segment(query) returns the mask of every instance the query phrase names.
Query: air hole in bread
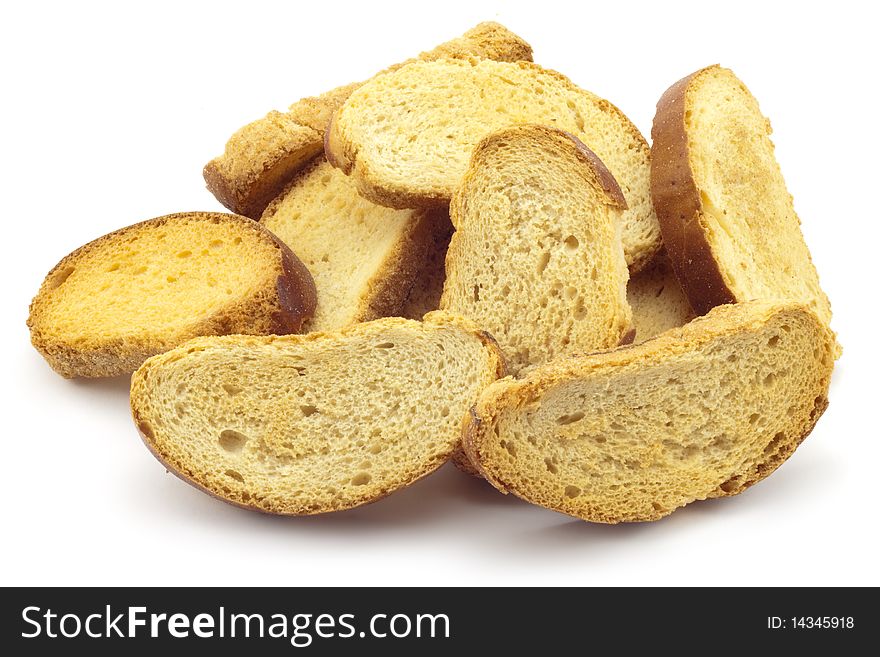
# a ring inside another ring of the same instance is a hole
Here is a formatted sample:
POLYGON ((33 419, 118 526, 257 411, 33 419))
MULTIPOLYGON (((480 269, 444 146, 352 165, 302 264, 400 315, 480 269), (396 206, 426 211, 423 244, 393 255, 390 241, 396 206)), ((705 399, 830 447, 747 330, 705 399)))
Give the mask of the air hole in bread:
POLYGON ((564 493, 567 498, 574 498, 578 497, 581 493, 581 489, 579 487, 572 485, 567 485, 564 490, 564 493))
POLYGON ((737 490, 742 477, 736 476, 725 482, 720 485, 720 489, 726 493, 731 493, 737 490))
POLYGON ((152 426, 147 422, 142 420, 138 422, 138 428, 141 434, 148 439, 152 440, 155 436, 152 426))
POLYGON ((773 438, 764 449, 764 454, 768 456, 777 452, 779 447, 781 443, 785 440, 786 436, 784 432, 777 432, 773 437, 773 438))
POLYGON ((394 343, 390 342, 383 342, 376 345, 375 344, 375 348, 380 349, 391 349, 395 347, 394 343))
POLYGON ((537 272, 540 276, 544 272, 549 262, 550 258, 550 253, 547 251, 545 251, 540 254, 537 265, 537 272))
POLYGON ((222 385, 222 387, 227 394, 231 396, 234 396, 239 394, 243 391, 242 387, 235 384, 227 383, 222 385))
POLYGON ((768 387, 772 386, 775 382, 778 376, 772 372, 767 374, 764 378, 762 382, 763 386, 768 387))
POLYGON ((110 265, 107 270, 108 272, 112 272, 116 271, 120 269, 121 265, 121 264, 117 262, 110 265))
POLYGON ((546 457, 544 459, 547 470, 553 474, 558 474, 558 468, 550 457, 546 457))
POLYGON ((516 447, 514 441, 509 441, 501 440, 499 444, 503 448, 512 456, 516 457, 516 447))
POLYGON ((557 424, 562 425, 568 425, 581 420, 584 418, 585 414, 584 412, 575 412, 577 413, 563 415, 557 418, 557 424))
POLYGON ((240 473, 232 469, 228 469, 223 473, 227 476, 241 483, 244 483, 244 477, 240 473))
POLYGON ((351 485, 359 486, 368 484, 371 480, 371 475, 366 472, 360 472, 354 476, 351 480, 351 485))
POLYGON ((139 275, 144 273, 147 271, 147 267, 143 265, 142 265, 138 267, 133 271, 134 274, 139 275))
POLYGON ((474 284, 473 289, 473 296, 474 302, 479 302, 480 297, 479 296, 479 286, 474 284))
POLYGON ((579 242, 577 238, 573 235, 569 235, 564 241, 565 249, 568 251, 576 251, 579 247, 579 242))
POLYGON ((308 417, 314 414, 319 412, 316 406, 312 405, 300 405, 300 409, 304 417, 308 417))
POLYGON ((768 347, 769 347, 773 348, 777 346, 779 341, 779 336, 775 335, 771 336, 767 342, 768 347))
POLYGON ((189 250, 182 250, 175 255, 179 258, 187 258, 191 256, 192 252, 189 250))
POLYGON ((53 276, 49 286, 52 289, 56 289, 65 283, 70 276, 74 273, 76 267, 69 266, 57 271, 53 276))
POLYGON ((219 444, 226 451, 234 453, 241 451, 248 439, 247 436, 235 430, 229 429, 224 429, 219 436, 219 444))

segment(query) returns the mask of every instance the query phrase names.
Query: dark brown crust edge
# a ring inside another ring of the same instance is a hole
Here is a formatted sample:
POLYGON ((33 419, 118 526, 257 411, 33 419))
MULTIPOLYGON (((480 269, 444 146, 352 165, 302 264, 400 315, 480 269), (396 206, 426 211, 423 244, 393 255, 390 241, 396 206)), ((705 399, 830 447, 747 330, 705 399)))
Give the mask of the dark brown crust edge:
POLYGON ((280 249, 283 274, 278 276, 276 286, 279 310, 272 315, 276 334, 299 333, 306 321, 313 317, 317 303, 317 295, 315 283, 308 269, 289 247, 273 234, 260 226, 280 249))
POLYGON ((658 102, 652 129, 651 170, 651 192, 654 208, 660 224, 662 237, 675 273, 695 312, 701 316, 717 305, 737 302, 735 296, 725 283, 702 226, 703 207, 689 161, 688 138, 685 124, 686 98, 690 83, 704 72, 716 67, 708 67, 679 80, 664 93, 658 102))
POLYGON ((214 159, 203 167, 203 176, 207 188, 219 202, 232 212, 258 221, 265 209, 295 175, 307 165, 322 150, 320 137, 316 136, 313 146, 290 151, 266 165, 256 181, 246 184, 223 174, 214 159))
MULTIPOLYGON (((558 132, 567 137, 572 141, 580 158, 592 171, 594 176, 611 204, 622 210, 626 210, 628 206, 624 195, 615 177, 598 156, 583 142, 576 135, 559 129, 558 132)), ((544 128, 549 131, 557 130, 552 128, 544 128)))

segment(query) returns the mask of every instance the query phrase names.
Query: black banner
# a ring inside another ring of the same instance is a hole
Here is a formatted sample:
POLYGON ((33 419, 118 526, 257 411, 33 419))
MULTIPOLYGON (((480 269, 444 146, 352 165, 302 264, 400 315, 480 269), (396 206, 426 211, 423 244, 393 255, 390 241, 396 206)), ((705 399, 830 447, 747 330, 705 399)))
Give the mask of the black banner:
POLYGON ((460 589, 281 588, 269 589, 85 589, 4 589, 2 605, 2 646, 6 654, 60 654, 67 649, 84 649, 91 655, 117 655, 134 645, 161 649, 163 655, 192 654, 193 649, 210 649, 213 654, 284 654, 346 654, 364 650, 385 654, 449 654, 450 650, 489 648, 497 654, 546 653, 548 647, 586 652, 609 647, 628 653, 637 649, 670 650, 683 654, 703 654, 740 646, 745 653, 806 646, 814 650, 838 650, 862 646, 877 633, 878 610, 872 589, 842 589, 460 589))

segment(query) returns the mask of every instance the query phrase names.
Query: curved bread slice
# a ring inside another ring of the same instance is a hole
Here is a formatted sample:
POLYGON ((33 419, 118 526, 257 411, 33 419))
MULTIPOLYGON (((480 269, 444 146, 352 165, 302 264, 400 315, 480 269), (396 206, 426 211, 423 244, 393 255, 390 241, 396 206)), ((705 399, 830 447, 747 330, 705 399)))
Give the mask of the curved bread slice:
POLYGON ((527 62, 441 60, 432 62, 415 62, 372 80, 354 92, 336 113, 327 132, 325 149, 331 162, 353 176, 361 193, 375 202, 392 207, 430 207, 447 203, 466 171, 473 148, 488 134, 517 124, 530 123, 542 124, 568 131, 584 142, 609 168, 622 189, 629 209, 624 213, 623 244, 628 265, 633 272, 647 265, 661 246, 659 227, 651 203, 649 185, 649 147, 638 130, 613 104, 575 86, 566 77, 527 62))
POLYGON ((298 174, 279 197, 274 200, 264 212, 261 223, 295 251, 307 266, 314 279, 317 290, 317 306, 314 316, 305 326, 308 331, 328 331, 381 317, 397 315, 401 310, 433 245, 434 225, 446 220, 444 211, 395 210, 376 205, 359 196, 352 181, 320 157, 315 162, 298 174))
POLYGON ((377 500, 417 480, 442 465, 459 445, 462 420, 481 389, 504 373, 500 353, 488 335, 463 322, 433 314, 423 323, 396 318, 385 318, 332 333, 315 333, 304 336, 200 338, 147 361, 132 377, 131 413, 147 446, 167 468, 186 481, 232 504, 273 513, 299 515, 342 510, 377 500))
POLYGON ((795 303, 753 302, 716 308, 707 315, 640 345, 573 359, 536 370, 523 380, 506 379, 487 388, 480 398, 465 429, 464 450, 488 480, 503 492, 511 492, 533 503, 587 520, 608 523, 656 520, 693 501, 736 494, 773 472, 810 432, 827 405, 827 394, 833 363, 833 336, 809 308, 795 303))
POLYGON ((631 330, 631 313, 625 296, 628 273, 620 240, 620 219, 626 203, 614 178, 594 154, 570 134, 542 126, 526 125, 505 129, 484 139, 476 148, 469 167, 451 202, 450 216, 456 229, 447 252, 445 285, 441 303, 442 309, 470 318, 488 330, 497 339, 514 373, 562 356, 617 347, 631 330))
POLYGON ((446 211, 434 225, 432 241, 427 255, 417 276, 416 281, 401 311, 401 317, 419 320, 427 313, 439 309, 441 298, 446 277, 445 272, 445 260, 449 245, 454 230, 446 211))
POLYGON ((150 356, 167 350, 195 336, 237 333, 262 334, 298 332, 315 310, 315 288, 310 274, 289 248, 252 220, 236 215, 197 212, 168 215, 130 226, 101 237, 66 256, 47 276, 30 307, 29 325, 32 342, 53 368, 65 377, 99 377, 131 373, 150 356))
MULTIPOLYGON (((208 188, 222 204, 231 210, 254 219, 259 219, 266 206, 315 155, 322 151, 324 132, 333 113, 362 82, 338 87, 319 96, 304 98, 290 106, 287 112, 272 111, 266 116, 243 127, 229 138, 223 154, 205 165, 203 173, 208 188)), ((456 38, 419 55, 418 59, 429 60, 445 57, 483 57, 505 61, 532 60, 532 50, 528 43, 498 23, 487 22, 480 24, 456 38)), ((398 64, 386 70, 393 70, 403 64, 398 64)))
POLYGON ((648 268, 631 277, 627 286, 627 299, 632 311, 636 343, 643 342, 669 329, 682 326, 694 318, 694 313, 680 285, 666 254, 662 251, 653 264, 648 268))
POLYGON ((774 155, 770 124, 744 84, 729 70, 713 65, 684 78, 668 89, 658 103, 653 129, 652 193, 665 244, 680 281, 695 311, 701 315, 716 305, 762 298, 797 299, 810 306, 827 325, 832 312, 800 230, 800 224, 774 155))

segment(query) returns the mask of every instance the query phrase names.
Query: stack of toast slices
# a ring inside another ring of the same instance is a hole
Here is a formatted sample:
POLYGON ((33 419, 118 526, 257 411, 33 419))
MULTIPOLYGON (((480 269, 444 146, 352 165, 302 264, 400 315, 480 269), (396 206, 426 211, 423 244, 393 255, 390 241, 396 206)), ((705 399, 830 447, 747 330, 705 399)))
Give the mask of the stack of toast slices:
POLYGON ((374 76, 300 101, 243 127, 203 169, 209 191, 233 213, 187 212, 144 221, 92 241, 67 256, 47 275, 31 305, 28 321, 33 345, 62 377, 100 377, 131 374, 131 415, 146 445, 170 472, 225 502, 270 513, 304 515, 349 509, 385 497, 452 461, 506 494, 589 521, 608 523, 656 520, 693 501, 736 494, 769 475, 794 452, 826 408, 831 372, 842 350, 830 327, 831 313, 773 151, 769 124, 749 90, 730 70, 711 65, 673 84, 658 102, 650 144, 619 108, 533 60, 530 44, 498 23, 482 23, 464 34, 374 76))

